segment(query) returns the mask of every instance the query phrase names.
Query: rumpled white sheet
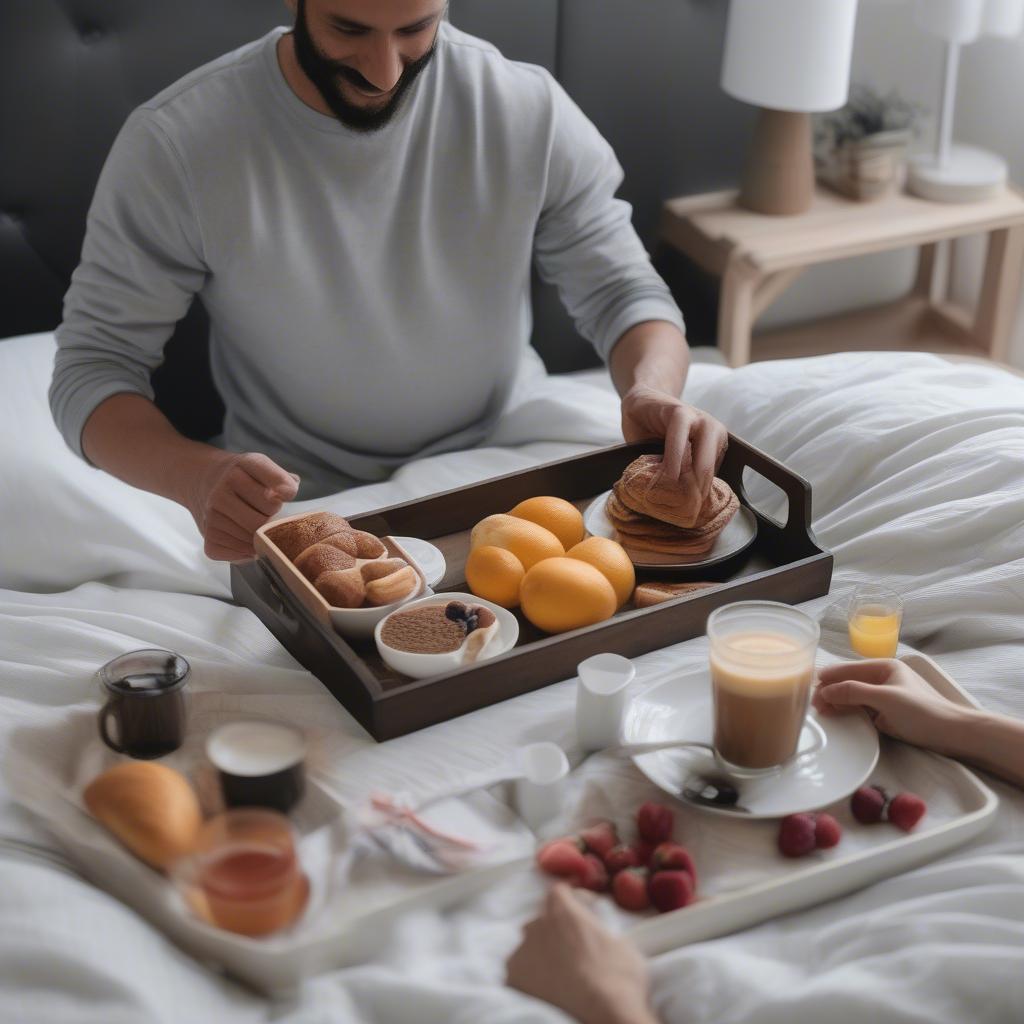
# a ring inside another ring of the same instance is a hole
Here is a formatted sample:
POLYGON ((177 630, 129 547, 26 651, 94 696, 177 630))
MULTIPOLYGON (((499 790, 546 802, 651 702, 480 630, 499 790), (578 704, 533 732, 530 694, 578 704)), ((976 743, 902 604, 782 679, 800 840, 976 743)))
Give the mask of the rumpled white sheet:
MULTIPOLYGON (((254 711, 286 692, 298 718, 333 726, 340 778, 357 789, 360 778, 421 792, 490 767, 526 738, 571 742, 571 684, 564 683, 385 745, 374 745, 247 611, 227 605, 224 574, 200 557, 188 517, 167 503, 128 490, 66 457, 46 419, 47 341, 28 339, 0 344, 0 378, 18 400, 0 408, 0 492, 4 525, 0 541, 0 736, 61 706, 88 699, 91 670, 118 651, 150 644, 180 649, 201 672, 205 686, 254 711)), ((832 597, 807 606, 817 613, 863 578, 887 578, 907 595, 906 640, 935 657, 986 705, 1020 714, 1024 580, 1024 382, 989 368, 947 364, 926 355, 833 356, 729 371, 697 367, 688 397, 813 482, 817 535, 838 557, 832 597)), ((508 917, 522 905, 521 886, 502 886, 448 914, 412 914, 377 961, 310 980, 291 997, 270 1003, 192 961, 128 909, 66 871, 54 845, 26 815, 0 804, 0 1019, 14 1021, 552 1021, 565 1019, 555 1011, 499 987, 503 959, 517 939, 508 917)), ((1002 805, 997 826, 970 846, 935 863, 830 904, 657 958, 653 965, 655 1003, 666 1021, 1014 1021, 1024 999, 1024 798, 997 782, 1002 805)), ((618 403, 606 390, 558 381, 538 384, 543 396, 519 419, 532 442, 548 424, 557 443, 454 454, 405 468, 393 482, 346 493, 325 504, 352 513, 616 439, 618 403)), ((705 655, 701 640, 640 658, 641 672, 698 664, 705 655)))

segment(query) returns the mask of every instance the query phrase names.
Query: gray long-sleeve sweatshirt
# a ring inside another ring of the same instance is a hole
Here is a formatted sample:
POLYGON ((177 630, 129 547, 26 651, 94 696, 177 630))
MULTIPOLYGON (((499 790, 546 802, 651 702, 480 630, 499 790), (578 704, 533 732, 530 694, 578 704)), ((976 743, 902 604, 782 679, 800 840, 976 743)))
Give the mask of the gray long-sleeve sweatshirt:
POLYGON ((665 320, 682 327, 682 317, 631 226, 629 205, 613 197, 623 174, 608 144, 546 71, 504 59, 492 46, 443 24, 435 55, 391 123, 378 133, 358 133, 305 105, 287 85, 276 56, 282 28, 193 72, 132 113, 107 159, 91 206, 82 257, 66 296, 50 399, 55 419, 70 447, 81 455, 81 432, 93 409, 112 394, 131 391, 152 398, 150 374, 161 362, 164 344, 197 293, 210 313, 212 374, 227 406, 221 445, 231 450, 263 452, 303 478, 302 498, 386 476, 408 459, 476 445, 488 436, 508 397, 531 333, 530 261, 556 285, 579 330, 605 359, 622 333, 642 321, 665 320))

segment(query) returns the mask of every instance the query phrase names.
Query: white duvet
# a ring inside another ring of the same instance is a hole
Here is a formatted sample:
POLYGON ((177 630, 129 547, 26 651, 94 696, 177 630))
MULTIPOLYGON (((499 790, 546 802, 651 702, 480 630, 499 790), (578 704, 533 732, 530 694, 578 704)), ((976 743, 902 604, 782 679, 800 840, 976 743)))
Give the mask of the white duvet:
MULTIPOLYGON (((424 793, 492 767, 524 737, 564 738, 573 691, 567 682, 388 744, 376 745, 247 611, 230 605, 226 572, 203 557, 190 517, 175 505, 130 489, 78 462, 62 447, 45 405, 53 340, 41 336, 0 342, 0 734, 59 716, 66 706, 94 701, 88 678, 96 666, 125 649, 164 645, 188 656, 197 686, 245 709, 289 704, 297 718, 331 730, 337 780, 355 790, 362 780, 424 793)), ((907 596, 905 640, 934 657, 984 705, 1024 716, 1024 382, 998 370, 917 355, 877 354, 752 365, 739 371, 694 366, 687 397, 812 482, 818 539, 837 555, 832 595, 807 606, 817 614, 864 578, 887 580, 907 596)), ((522 894, 505 885, 446 914, 422 912, 407 917, 385 951, 369 964, 323 975, 271 1002, 194 961, 128 908, 82 880, 68 866, 55 842, 4 795, 0 804, 0 1020, 7 1022, 237 1021, 520 1022, 564 1020, 559 1013, 500 987, 503 959, 515 944, 522 894)), ((994 828, 957 853, 843 899, 727 937, 664 954, 653 962, 654 1003, 670 1022, 1016 1021, 1024 1008, 1024 797, 995 782, 1002 803, 994 828)), ((343 512, 362 511, 617 440, 618 402, 596 374, 565 380, 533 379, 498 430, 493 447, 432 458, 406 467, 393 480, 317 502, 343 512)), ((641 673, 666 664, 697 665, 705 654, 700 640, 639 659, 641 673)))

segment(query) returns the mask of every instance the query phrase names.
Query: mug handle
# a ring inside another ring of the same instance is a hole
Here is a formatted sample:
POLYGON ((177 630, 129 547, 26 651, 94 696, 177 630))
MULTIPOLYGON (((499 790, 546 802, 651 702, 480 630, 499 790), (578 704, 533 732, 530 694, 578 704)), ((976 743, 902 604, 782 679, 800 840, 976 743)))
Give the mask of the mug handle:
POLYGON ((102 740, 108 747, 118 753, 125 753, 124 747, 116 743, 110 736, 107 726, 108 718, 115 713, 112 707, 109 703, 104 705, 99 714, 99 732, 102 740))

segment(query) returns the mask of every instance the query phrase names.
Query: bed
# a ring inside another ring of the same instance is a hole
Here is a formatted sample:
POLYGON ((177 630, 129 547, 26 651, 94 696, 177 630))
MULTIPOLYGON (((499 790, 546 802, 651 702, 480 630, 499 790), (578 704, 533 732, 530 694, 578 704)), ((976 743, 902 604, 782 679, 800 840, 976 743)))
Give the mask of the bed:
MULTIPOLYGON (((247 610, 231 604, 226 565, 205 560, 192 519, 182 508, 119 483, 73 457, 55 431, 46 401, 61 296, 77 259, 85 208, 104 152, 128 109, 189 68, 261 33, 283 16, 278 0, 218 0, 215 19, 208 0, 176 3, 172 22, 162 0, 123 5, 16 0, 0 10, 1 85, 35 104, 28 119, 12 103, 0 109, 0 130, 12 145, 0 175, 0 448, 0 758, 5 760, 12 735, 98 703, 90 679, 96 667, 123 650, 158 645, 182 652, 193 666, 195 687, 236 708, 286 708, 300 720, 317 720, 337 738, 331 769, 341 781, 372 779, 424 797, 473 772, 484 777, 523 737, 564 739, 573 692, 569 681, 408 737, 377 746, 247 610)), ((685 396, 812 482, 817 538, 837 556, 831 594, 804 607, 822 616, 862 579, 886 579, 908 597, 906 642, 937 659, 975 698, 993 709, 1024 715, 1024 381, 996 368, 920 355, 873 353, 754 365, 738 370, 695 364, 685 396)), ((562 1015, 502 987, 503 965, 537 899, 539 882, 500 885, 445 912, 422 910, 403 919, 381 952, 354 966, 321 975, 270 999, 190 957, 133 910, 83 879, 52 834, 11 800, 7 778, 0 782, 0 1020, 14 1022, 290 1022, 555 1022, 562 1015)), ((654 1001, 670 1022, 1008 1022, 1020 1019, 1024 994, 1024 796, 990 779, 1001 801, 997 823, 978 840, 942 859, 834 902, 730 936, 674 950, 653 960, 654 1001)), ((651 239, 660 196, 721 185, 738 165, 748 114, 715 90, 725 6, 698 0, 652 0, 642 5, 590 0, 516 0, 517 18, 497 18, 490 0, 452 0, 452 18, 470 31, 498 30, 509 53, 552 66, 621 153, 641 233, 651 239), (667 80, 672 100, 638 120, 636 104, 667 80), (629 75, 607 75, 614 60, 628 60, 629 75)), ((554 377, 538 362, 485 446, 409 464, 389 481, 321 499, 315 506, 356 513, 618 441, 618 405, 603 369, 583 369, 585 351, 538 291, 536 346, 554 377)), ((177 330, 157 391, 164 409, 191 437, 215 434, 219 412, 209 387, 199 308, 177 330)), ((640 675, 659 665, 695 667, 707 657, 703 640, 638 658, 640 675)), ((680 284, 692 338, 715 316, 702 311, 700 281, 680 284)), ((761 492, 758 504, 771 513, 773 495, 761 492)))
MULTIPOLYGON (((95 701, 89 677, 98 665, 122 650, 158 644, 183 652, 193 665, 196 686, 246 707, 271 706, 285 698, 301 719, 316 717, 339 735, 334 769, 340 778, 386 779, 419 797, 472 771, 485 775, 523 736, 560 738, 573 695, 569 682, 383 745, 376 745, 245 609, 231 605, 224 566, 203 559, 189 515, 169 502, 135 491, 74 460, 52 425, 44 398, 54 349, 51 335, 6 340, 0 348, 0 480, 5 526, 0 541, 0 728, 5 735, 95 701)), ((814 483, 814 529, 837 557, 832 594, 804 607, 818 615, 862 579, 887 579, 908 597, 906 642, 933 657, 987 707, 1024 715, 1020 676, 1024 598, 1024 381, 991 366, 948 363, 937 356, 892 354, 830 356, 729 369, 695 365, 687 396, 814 483)), ((499 886, 444 913, 424 910, 408 916, 372 961, 311 979, 293 993, 268 1000, 187 956, 140 916, 79 877, 51 836, 5 796, 0 821, 0 1019, 15 1021, 555 1021, 557 1012, 500 987, 502 964, 537 893, 521 883, 499 886)), ((949 856, 841 899, 734 935, 665 953, 653 961, 654 1000, 665 1021, 1015 1021, 1024 993, 1024 796, 990 779, 1002 801, 996 824, 984 836, 949 856)), ((617 403, 600 370, 547 378, 538 364, 532 389, 518 396, 488 446, 409 464, 393 480, 333 496, 317 503, 348 514, 616 441, 617 403)), ((707 655, 702 640, 637 660, 693 666, 707 655)))

